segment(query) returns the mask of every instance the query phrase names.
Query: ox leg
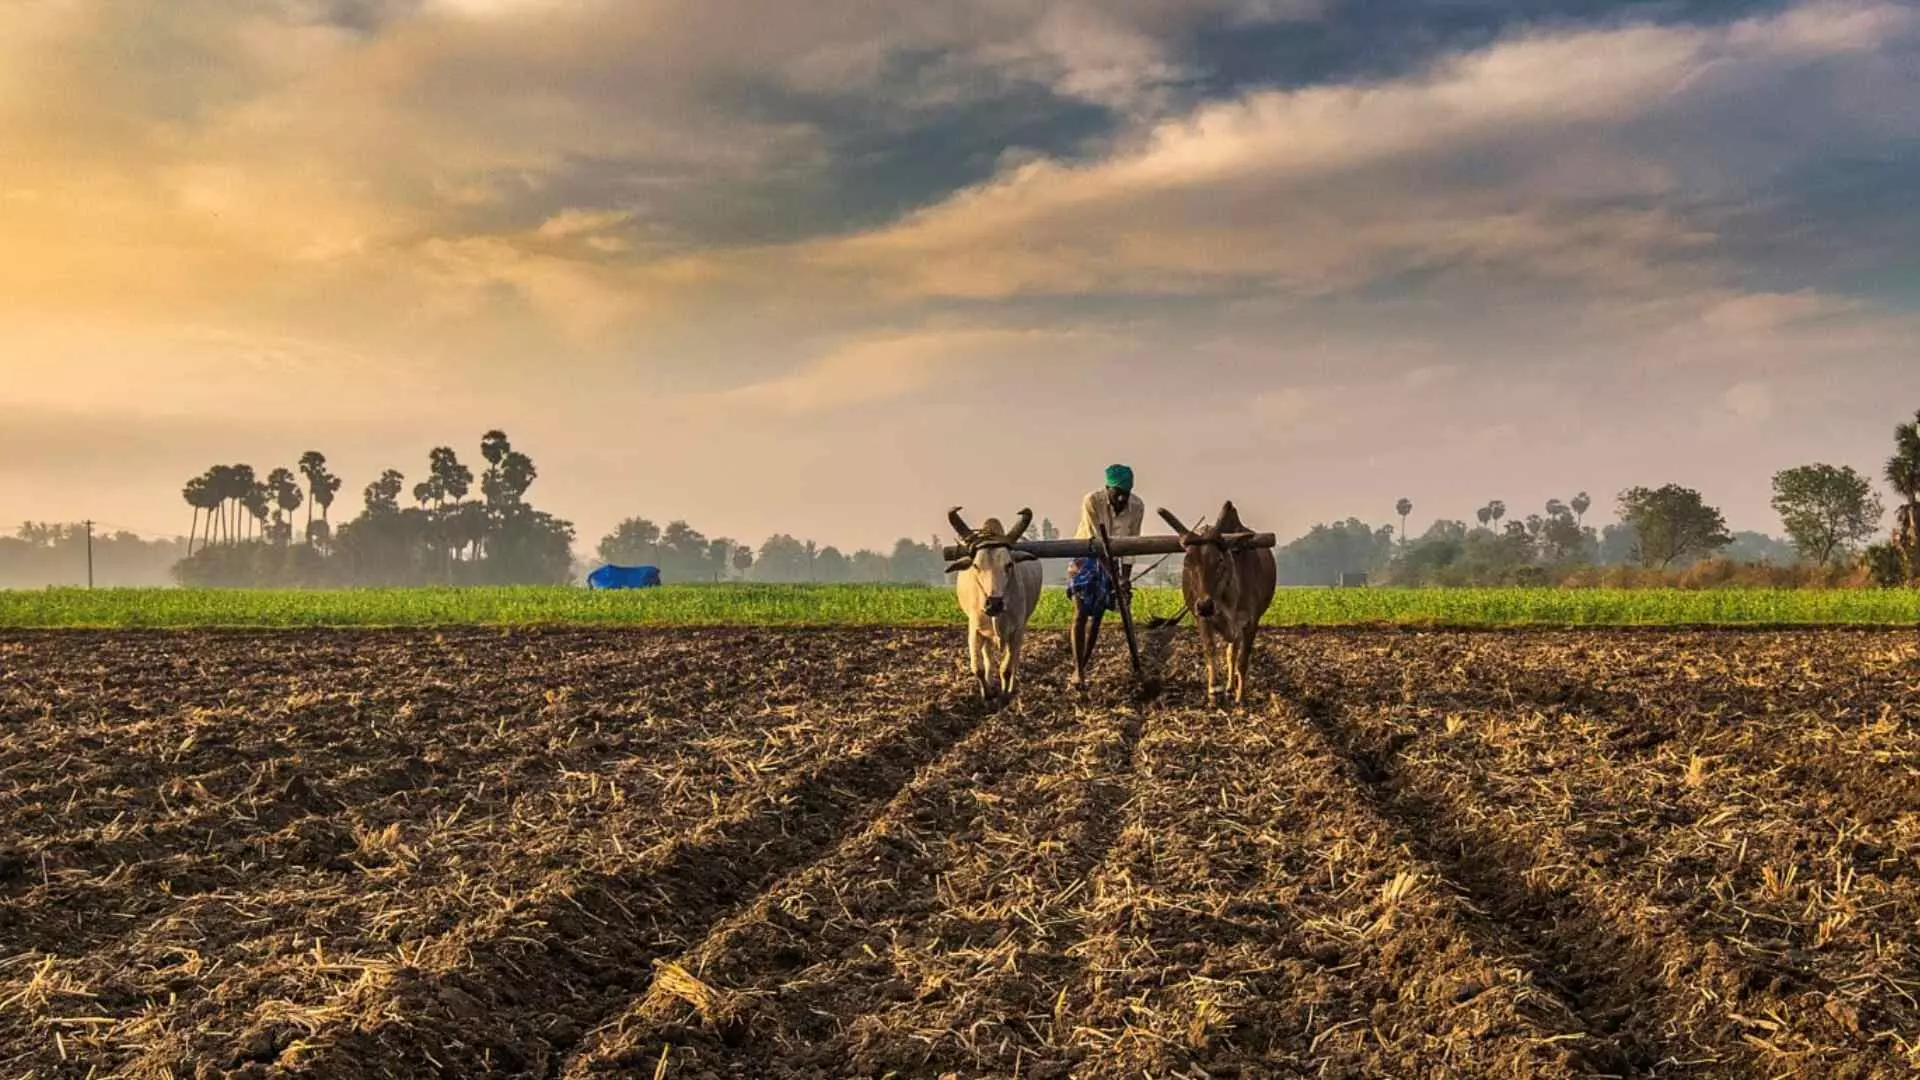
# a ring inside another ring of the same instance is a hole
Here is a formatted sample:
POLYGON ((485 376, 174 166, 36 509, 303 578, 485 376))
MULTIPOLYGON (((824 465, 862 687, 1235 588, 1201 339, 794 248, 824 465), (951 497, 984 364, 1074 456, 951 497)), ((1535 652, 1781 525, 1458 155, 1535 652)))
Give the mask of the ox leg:
POLYGON ((1012 636, 1003 641, 1000 665, 1000 682, 1007 697, 1011 698, 1016 695, 1021 638, 1017 636, 1012 636))
POLYGON ((1202 621, 1198 627, 1206 675, 1207 695, 1209 703, 1213 702, 1217 696, 1216 676, 1216 645, 1212 630, 1202 621))
POLYGON ((977 624, 969 629, 969 669, 975 680, 980 694, 983 700, 991 701, 992 696, 988 684, 983 637, 977 624))
POLYGON ((1246 675, 1252 657, 1257 624, 1247 626, 1235 644, 1236 659, 1234 666, 1234 689, 1236 705, 1244 705, 1246 692, 1246 675))

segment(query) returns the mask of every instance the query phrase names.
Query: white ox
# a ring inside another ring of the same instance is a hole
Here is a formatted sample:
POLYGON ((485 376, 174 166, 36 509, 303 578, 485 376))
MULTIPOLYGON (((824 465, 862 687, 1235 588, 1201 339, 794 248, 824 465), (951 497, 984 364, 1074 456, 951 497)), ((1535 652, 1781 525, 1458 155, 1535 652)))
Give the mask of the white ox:
POLYGON ((1031 510, 1021 509, 1012 532, 1005 531, 997 519, 988 519, 978 531, 968 527, 955 508, 947 515, 967 553, 945 569, 956 574, 956 595, 968 619, 969 669, 977 681, 982 697, 990 702, 1002 694, 1011 697, 1016 691, 1020 652, 1027 626, 1041 596, 1043 575, 1037 557, 1011 548, 1022 538, 1031 521, 1031 510))

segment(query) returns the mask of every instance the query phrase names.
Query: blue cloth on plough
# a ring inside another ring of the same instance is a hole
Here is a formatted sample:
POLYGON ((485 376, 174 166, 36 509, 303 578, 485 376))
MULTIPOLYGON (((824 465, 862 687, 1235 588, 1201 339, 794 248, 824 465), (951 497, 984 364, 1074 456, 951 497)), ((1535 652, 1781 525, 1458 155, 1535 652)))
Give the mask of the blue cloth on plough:
POLYGON ((1118 605, 1115 582, 1098 559, 1082 558, 1071 562, 1067 592, 1080 614, 1091 617, 1116 609, 1118 605))

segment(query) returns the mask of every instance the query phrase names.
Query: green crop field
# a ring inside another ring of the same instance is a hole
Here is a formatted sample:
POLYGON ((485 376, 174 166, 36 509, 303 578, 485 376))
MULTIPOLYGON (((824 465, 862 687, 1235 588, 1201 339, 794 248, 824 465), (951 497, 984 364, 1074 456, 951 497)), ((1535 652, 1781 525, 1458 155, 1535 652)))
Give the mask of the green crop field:
MULTIPOLYGON (((605 624, 660 626, 950 625, 964 622, 950 589, 892 586, 727 586, 674 586, 631 592, 593 592, 578 588, 379 589, 323 591, 180 590, 93 590, 0 591, 0 628, 263 627, 605 624)), ((1703 590, 1290 588, 1280 590, 1266 621, 1273 625, 1421 625, 1467 627, 1546 625, 1891 625, 1920 622, 1920 592, 1895 590, 1703 590)), ((1171 615, 1182 608, 1177 590, 1142 590, 1136 600, 1136 616, 1171 615)), ((1061 589, 1048 589, 1035 621, 1039 627, 1065 626, 1070 608, 1061 589)))

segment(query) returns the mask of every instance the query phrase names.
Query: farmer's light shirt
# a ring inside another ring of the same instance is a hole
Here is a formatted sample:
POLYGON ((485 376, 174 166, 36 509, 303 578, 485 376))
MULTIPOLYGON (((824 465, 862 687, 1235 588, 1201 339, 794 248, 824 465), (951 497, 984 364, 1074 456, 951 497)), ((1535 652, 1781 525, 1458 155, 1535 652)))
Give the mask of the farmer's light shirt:
MULTIPOLYGON (((1140 535, 1144 516, 1144 504, 1134 493, 1129 493, 1125 507, 1116 514, 1104 487, 1087 494, 1082 502, 1080 518, 1074 539, 1092 539, 1096 537, 1096 526, 1105 526, 1109 538, 1136 537, 1140 535)), ((1124 565, 1132 565, 1132 558, 1122 558, 1115 560, 1124 565)))

